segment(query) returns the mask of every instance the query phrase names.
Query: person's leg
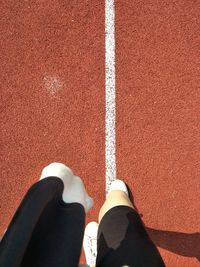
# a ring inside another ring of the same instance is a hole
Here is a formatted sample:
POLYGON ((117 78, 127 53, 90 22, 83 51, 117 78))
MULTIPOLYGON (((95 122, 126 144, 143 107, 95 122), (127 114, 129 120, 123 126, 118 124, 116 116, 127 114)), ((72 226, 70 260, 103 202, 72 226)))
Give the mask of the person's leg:
MULTIPOLYGON (((99 226, 97 240, 97 252, 96 267, 104 267, 113 266, 118 267, 125 266, 134 267, 132 266, 149 267, 164 267, 165 265, 156 247, 153 243, 148 235, 144 225, 134 205, 130 200, 126 190, 123 189, 125 188, 122 184, 122 190, 119 190, 120 186, 115 190, 115 186, 113 186, 114 190, 109 193, 107 198, 100 211, 99 216, 99 226)), ((118 180, 113 183, 122 183, 118 180)))
POLYGON ((124 191, 118 190, 114 190, 110 192, 106 200, 101 208, 99 213, 99 217, 98 219, 99 223, 100 223, 103 217, 108 211, 114 207, 121 205, 126 206, 127 206, 134 209, 133 205, 130 200, 126 193, 124 191))
MULTIPOLYGON (((117 205, 119 205, 123 204, 128 206, 133 207, 133 206, 129 198, 127 198, 128 191, 124 183, 118 180, 117 184, 113 183, 115 187, 115 189, 122 189, 120 190, 112 190, 112 187, 110 187, 110 191, 111 191, 107 199, 104 203, 104 204, 101 208, 99 213, 99 217, 98 221, 100 222, 105 213, 113 207, 117 205), (123 189, 124 191, 121 190, 123 189)), ((86 261, 89 266, 94 267, 96 262, 97 250, 97 236, 98 228, 99 224, 95 221, 88 223, 88 224, 85 229, 84 240, 83 244, 85 255, 86 261)))
POLYGON ((39 182, 35 183, 28 191, 15 214, 0 244, 0 266, 9 267, 23 267, 27 266, 42 267, 61 267, 68 266, 73 267, 78 265, 81 249, 85 223, 85 214, 92 205, 92 200, 88 197, 83 184, 79 177, 76 179, 66 166, 62 166, 58 163, 54 163, 43 172, 39 182), (50 168, 51 172, 48 172, 50 168))

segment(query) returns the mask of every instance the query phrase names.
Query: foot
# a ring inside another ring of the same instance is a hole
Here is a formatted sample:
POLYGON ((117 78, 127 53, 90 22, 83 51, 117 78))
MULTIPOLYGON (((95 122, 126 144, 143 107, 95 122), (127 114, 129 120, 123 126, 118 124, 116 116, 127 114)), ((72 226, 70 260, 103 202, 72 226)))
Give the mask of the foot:
POLYGON ((75 203, 73 202, 79 203, 83 205, 86 213, 92 208, 93 204, 93 200, 87 193, 83 182, 81 178, 77 176, 74 175, 72 170, 68 167, 65 165, 61 163, 54 162, 45 167, 42 171, 42 172, 41 176, 39 180, 53 176, 60 178, 63 182, 64 184, 64 188, 62 197, 64 202, 69 203, 75 203))
POLYGON ((99 224, 96 222, 91 222, 86 226, 85 230, 83 244, 85 255, 86 261, 88 265, 92 267, 95 266, 96 262, 97 252, 97 235, 99 224))
POLYGON ((126 185, 122 180, 118 179, 114 181, 113 181, 111 185, 110 184, 110 188, 108 194, 114 190, 120 190, 126 193, 128 197, 129 195, 128 189, 126 185))

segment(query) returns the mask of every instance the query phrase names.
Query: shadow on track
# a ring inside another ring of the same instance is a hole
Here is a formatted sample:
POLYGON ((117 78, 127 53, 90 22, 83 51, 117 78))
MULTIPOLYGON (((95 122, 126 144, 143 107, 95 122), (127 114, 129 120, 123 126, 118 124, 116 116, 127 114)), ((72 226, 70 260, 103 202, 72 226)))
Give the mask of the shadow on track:
POLYGON ((200 245, 199 247, 200 241, 200 233, 184 233, 169 231, 158 230, 147 227, 146 228, 146 229, 149 235, 155 244, 160 247, 182 256, 189 257, 196 257, 200 262, 200 245))

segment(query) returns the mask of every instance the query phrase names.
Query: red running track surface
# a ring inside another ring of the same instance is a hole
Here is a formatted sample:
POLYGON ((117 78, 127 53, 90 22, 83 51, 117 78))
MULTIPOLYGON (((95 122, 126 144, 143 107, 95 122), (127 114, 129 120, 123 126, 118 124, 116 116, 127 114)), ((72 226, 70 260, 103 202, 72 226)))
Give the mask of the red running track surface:
MULTIPOLYGON (((1 134, 0 164, 1 168, 0 207, 0 235, 5 230, 27 189, 39 178, 42 168, 52 162, 63 162, 73 169, 76 174, 82 177, 89 193, 95 200, 95 207, 89 212, 87 221, 97 220, 98 211, 105 198, 105 66, 104 1, 51 1, 1 1, 0 38, 1 134)), ((199 30, 197 20, 199 14, 197 1, 169 1, 137 0, 135 1, 116 1, 116 59, 117 121, 116 125, 117 145, 117 175, 129 184, 134 194, 136 203, 151 236, 158 247, 168 267, 200 267, 199 207, 200 143, 200 99, 198 79, 197 56, 199 30)))

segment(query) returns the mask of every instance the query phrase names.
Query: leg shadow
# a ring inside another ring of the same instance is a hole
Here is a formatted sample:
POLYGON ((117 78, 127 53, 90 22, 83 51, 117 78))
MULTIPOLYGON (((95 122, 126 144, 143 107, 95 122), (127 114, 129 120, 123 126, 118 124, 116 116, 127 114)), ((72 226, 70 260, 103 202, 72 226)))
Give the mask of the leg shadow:
MULTIPOLYGON (((170 251, 176 254, 187 257, 193 257, 197 258, 198 261, 200 261, 200 234, 199 232, 193 233, 187 234, 189 233, 183 233, 170 231, 158 230, 145 226, 146 229, 150 237, 155 244, 155 245, 170 251)), ((129 197, 135 209, 138 213, 142 219, 143 216, 139 211, 136 205, 135 206, 134 198, 129 186, 126 184, 129 193, 129 197)))
POLYGON ((147 227, 146 228, 146 229, 153 242, 158 246, 165 249, 182 256, 189 257, 196 257, 200 262, 200 233, 192 233, 190 234, 177 232, 169 231, 158 230, 147 227))

